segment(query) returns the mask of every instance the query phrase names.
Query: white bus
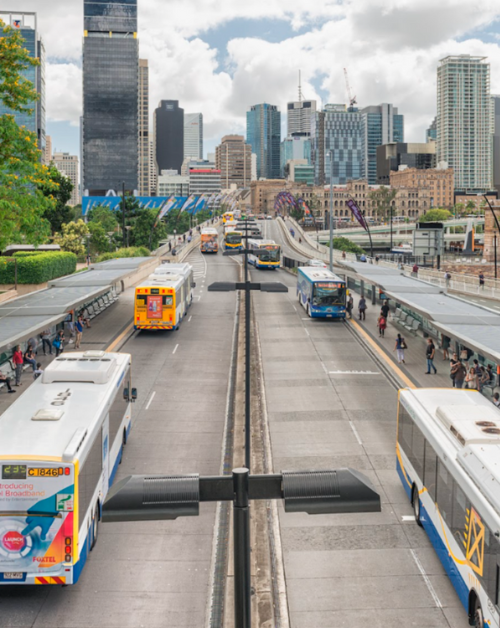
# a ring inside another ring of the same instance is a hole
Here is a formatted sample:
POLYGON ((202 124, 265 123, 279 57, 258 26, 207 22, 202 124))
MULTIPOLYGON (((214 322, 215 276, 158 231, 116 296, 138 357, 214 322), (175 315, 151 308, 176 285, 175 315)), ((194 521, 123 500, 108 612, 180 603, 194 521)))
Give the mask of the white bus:
POLYGON ((274 269, 280 267, 280 246, 272 240, 260 240, 248 239, 248 246, 251 251, 248 256, 248 262, 257 268, 262 269, 274 269))
POLYGON ((131 355, 90 351, 64 354, 53 361, 42 374, 0 418, 0 585, 24 584, 29 585, 69 585, 77 582, 89 553, 96 544, 102 503, 115 476, 132 424, 131 402, 136 399, 136 391, 131 386, 131 355))
POLYGON ((399 400, 397 442, 397 469, 406 492, 413 505, 416 522, 424 527, 468 614, 472 626, 498 628, 500 601, 500 410, 478 392, 464 389, 435 389, 400 390, 399 400))

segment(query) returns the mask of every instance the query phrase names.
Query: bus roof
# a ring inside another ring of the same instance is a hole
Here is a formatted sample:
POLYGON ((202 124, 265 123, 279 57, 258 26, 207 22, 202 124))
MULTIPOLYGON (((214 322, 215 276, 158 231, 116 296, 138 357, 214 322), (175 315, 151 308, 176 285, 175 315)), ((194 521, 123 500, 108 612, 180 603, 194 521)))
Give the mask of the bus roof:
POLYGON ((216 228, 210 227, 208 227, 201 230, 201 235, 218 235, 218 231, 216 228))
POLYGON ((328 269, 317 267, 299 267, 298 270, 299 273, 304 275, 309 281, 314 282, 320 281, 323 282, 328 281, 345 283, 344 279, 333 273, 328 269))
POLYGON ((254 244, 260 247, 261 246, 267 246, 271 245, 280 246, 273 240, 259 240, 249 238, 249 245, 253 245, 254 244))
POLYGON ((65 353, 48 365, 44 372, 0 417, 0 458, 17 460, 31 457, 35 459, 52 458, 70 463, 75 457, 81 461, 84 456, 85 442, 92 433, 103 413, 108 410, 115 391, 123 377, 124 372, 131 359, 129 354, 108 353, 97 351, 65 353))
POLYGON ((192 271, 191 265, 186 263, 181 263, 177 264, 163 264, 157 267, 151 275, 144 281, 136 287, 136 292, 141 288, 156 287, 160 286, 167 287, 171 287, 175 288, 183 282, 189 275, 192 271))
POLYGON ((403 401, 418 413, 417 423, 424 424, 441 443, 449 458, 456 461, 483 494, 496 511, 500 515, 500 409, 496 408, 492 403, 477 391, 456 389, 433 389, 402 390, 400 394, 403 401))

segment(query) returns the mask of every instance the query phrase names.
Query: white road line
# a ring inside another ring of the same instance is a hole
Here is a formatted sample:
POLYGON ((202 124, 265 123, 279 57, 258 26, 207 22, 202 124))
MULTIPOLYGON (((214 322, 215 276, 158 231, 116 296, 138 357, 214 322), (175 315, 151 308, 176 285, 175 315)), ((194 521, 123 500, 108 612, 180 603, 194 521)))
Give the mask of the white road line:
POLYGON ((292 305, 292 306, 295 311, 296 313, 297 311, 297 307, 296 309, 295 305, 292 305))
POLYGON ((145 409, 148 410, 154 397, 156 393, 154 390, 147 404, 145 409))
POLYGON ((424 569, 414 550, 410 548, 410 553, 411 553, 418 568, 426 584, 426 585, 438 608, 442 608, 442 605, 431 582, 424 569))
POLYGON ((304 328, 305 333, 309 336, 310 336, 309 331, 308 330, 304 328))
POLYGON ((187 322, 190 322, 192 318, 192 316, 189 317, 187 322))
POLYGON ((359 445, 363 445, 362 441, 352 421, 349 421, 349 424, 355 436, 357 441, 358 441, 359 445))
POLYGON ((354 375, 379 375, 380 373, 381 372, 361 371, 357 371, 351 370, 353 371, 329 371, 330 376, 331 375, 337 374, 354 375))
POLYGON ((322 361, 321 364, 321 365, 323 369, 327 375, 329 374, 328 370, 326 366, 322 361))
POLYGON ((177 344, 174 349, 172 353, 173 354, 175 354, 179 346, 179 344, 177 344))
POLYGON ((408 516, 403 515, 402 518, 402 520, 403 522, 408 521, 415 521, 415 516, 413 515, 406 515, 408 516))

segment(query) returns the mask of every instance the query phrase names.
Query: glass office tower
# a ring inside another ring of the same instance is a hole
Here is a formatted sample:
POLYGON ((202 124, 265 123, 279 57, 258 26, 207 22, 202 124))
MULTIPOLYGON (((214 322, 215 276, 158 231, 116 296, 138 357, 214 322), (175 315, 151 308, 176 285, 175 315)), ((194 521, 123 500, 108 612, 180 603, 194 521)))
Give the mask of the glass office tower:
POLYGON ((252 153, 256 153, 257 165, 257 178, 276 179, 280 178, 280 154, 281 132, 281 116, 280 112, 276 106, 265 103, 253 106, 247 113, 247 143, 252 146, 252 153))
POLYGON ((386 103, 376 106, 371 106, 363 108, 361 112, 363 118, 364 132, 363 148, 365 165, 365 175, 369 184, 373 185, 377 184, 377 147, 394 142, 399 143, 404 143, 404 116, 398 113, 398 109, 391 104, 386 103))
POLYGON ((108 190, 120 191, 124 181, 126 190, 132 192, 138 189, 138 107, 139 67, 137 29, 137 0, 84 0, 83 86, 83 188, 90 196, 107 194, 108 190))

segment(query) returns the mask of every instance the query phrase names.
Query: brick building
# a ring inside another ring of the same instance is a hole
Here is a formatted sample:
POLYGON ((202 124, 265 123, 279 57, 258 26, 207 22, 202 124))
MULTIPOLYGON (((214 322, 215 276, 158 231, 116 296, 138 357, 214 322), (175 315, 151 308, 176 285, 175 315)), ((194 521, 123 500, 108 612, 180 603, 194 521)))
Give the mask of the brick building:
POLYGON ((422 209, 426 211, 431 208, 441 208, 452 209, 454 202, 454 174, 451 168, 443 169, 439 168, 429 169, 406 168, 390 174, 390 186, 402 191, 398 196, 402 200, 395 202, 398 209, 398 215, 410 216, 419 215, 422 209))
MULTIPOLYGON (((483 256, 490 262, 494 262, 494 237, 496 234, 497 259, 500 259, 500 234, 491 211, 488 206, 485 210, 484 252, 483 256)), ((500 201, 497 200, 493 201, 489 200, 494 210, 498 222, 500 223, 500 201)))

